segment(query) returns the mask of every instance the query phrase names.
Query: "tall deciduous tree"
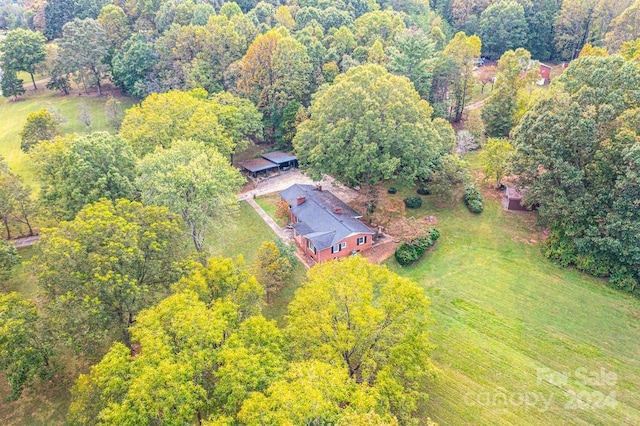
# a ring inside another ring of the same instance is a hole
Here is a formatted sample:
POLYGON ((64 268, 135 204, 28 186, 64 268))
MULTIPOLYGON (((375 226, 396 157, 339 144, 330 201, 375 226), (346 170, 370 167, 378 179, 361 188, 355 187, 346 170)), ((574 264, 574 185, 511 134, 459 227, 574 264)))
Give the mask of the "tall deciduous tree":
POLYGON ((75 349, 90 355, 100 354, 105 338, 121 340, 131 348, 129 327, 135 323, 137 315, 141 310, 155 304, 169 293, 169 287, 180 275, 185 253, 179 219, 163 207, 147 206, 126 200, 111 201, 101 200, 82 209, 73 221, 60 223, 59 227, 45 231, 32 262, 45 303, 43 304, 47 320, 54 328, 59 339, 70 344, 75 349))
POLYGON ((514 0, 502 0, 489 6, 482 14, 480 18, 479 33, 482 40, 483 53, 488 56, 496 58, 502 55, 505 51, 515 49, 521 47, 525 47, 528 41, 529 31, 523 6, 514 0))
POLYGON ((514 171, 519 177, 521 186, 527 190, 524 195, 526 204, 538 204, 540 220, 552 229, 546 244, 545 254, 564 265, 572 264, 594 275, 608 276, 612 284, 628 291, 638 293, 640 278, 640 236, 638 232, 640 188, 640 101, 640 64, 615 56, 604 57, 588 56, 574 61, 559 79, 561 84, 547 96, 541 99, 524 117, 514 132, 514 144, 516 148, 514 171))
POLYGON ((376 40, 380 39, 385 43, 390 42, 402 31, 407 28, 400 14, 396 13, 391 10, 385 10, 383 11, 374 11, 367 13, 356 19, 354 23, 355 29, 355 37, 359 44, 365 46, 372 46, 376 40))
POLYGON ((527 78, 523 73, 540 74, 536 66, 531 66, 531 55, 526 49, 520 48, 513 51, 508 51, 503 54, 498 63, 496 79, 493 89, 482 110, 482 118, 485 124, 486 134, 491 137, 507 137, 515 124, 515 116, 517 111, 518 91, 523 85, 531 82, 531 78, 527 78))
POLYGON ((383 266, 373 265, 359 255, 336 262, 329 262, 317 266, 309 272, 307 283, 299 290, 289 306, 287 333, 290 338, 294 357, 300 360, 316 359, 347 369, 348 376, 357 383, 371 386, 379 392, 378 396, 394 415, 405 422, 410 418, 420 399, 425 397, 425 380, 432 374, 429 357, 430 347, 427 336, 429 322, 428 299, 424 294, 424 290, 412 281, 400 277, 383 266))
POLYGON ((592 28, 595 18, 595 10, 599 0, 563 0, 562 7, 556 18, 554 27, 556 50, 563 59, 574 60, 582 48, 590 39, 592 32, 592 28))
POLYGON ((265 320, 258 311, 247 317, 240 316, 238 306, 233 300, 242 300, 246 287, 232 285, 234 280, 226 268, 228 259, 211 259, 206 271, 197 271, 197 275, 206 274, 210 288, 202 293, 198 284, 178 288, 176 293, 139 315, 137 323, 132 329, 132 337, 141 352, 132 358, 129 348, 117 343, 89 373, 79 377, 72 391, 73 398, 69 412, 69 420, 74 424, 90 424, 98 418, 107 423, 119 423, 131 421, 141 424, 160 422, 191 423, 197 420, 223 424, 233 420, 243 401, 252 393, 262 391, 285 370, 284 344, 282 334, 273 322, 265 320))
POLYGON ((206 89, 213 92, 223 89, 230 90, 236 88, 228 86, 225 80, 225 76, 231 64, 241 59, 246 52, 249 45, 255 36, 257 31, 251 22, 242 14, 233 16, 229 18, 221 14, 209 19, 207 26, 210 36, 210 41, 196 57, 193 63, 192 78, 196 79, 206 89), (243 26, 247 26, 246 31, 242 31, 243 26))
POLYGON ((640 38, 640 0, 636 0, 635 2, 622 12, 619 16, 615 17, 611 23, 605 37, 605 41, 608 48, 612 51, 619 49, 624 42, 632 41, 640 38))
POLYGON ((262 127, 260 114, 254 105, 249 101, 224 93, 216 94, 208 101, 206 91, 199 89, 188 92, 173 91, 162 94, 152 94, 141 103, 127 110, 119 134, 130 143, 137 156, 143 156, 153 151, 156 147, 169 148, 173 140, 189 138, 203 142, 208 146, 213 147, 226 156, 240 151, 246 147, 248 138, 260 138, 262 127))
POLYGON ((50 344, 42 334, 39 320, 35 305, 30 301, 22 299, 20 295, 14 292, 6 294, 0 294, 0 329, 2 333, 0 339, 0 370, 5 372, 11 391, 8 396, 8 400, 14 400, 19 398, 25 386, 37 378, 46 379, 52 372, 50 359, 52 352, 50 344))
POLYGON ((45 57, 45 38, 41 33, 23 29, 16 29, 9 32, 4 39, 0 40, 0 52, 2 52, 2 66, 3 70, 11 69, 15 71, 24 71, 30 74, 34 89, 38 89, 34 77, 35 69, 38 64, 44 61, 45 57))
POLYGON ((473 82, 474 77, 473 72, 473 59, 480 56, 482 43, 479 37, 475 36, 467 36, 460 31, 447 45, 443 51, 444 57, 450 57, 455 67, 451 75, 452 79, 450 83, 454 101, 450 114, 450 119, 456 122, 461 121, 463 114, 465 105, 467 100, 470 95, 470 87, 473 82))
POLYGON ((10 242, 4 239, 0 238, 0 279, 5 279, 8 277, 9 273, 14 266, 20 263, 21 259, 14 245, 10 242))
POLYGON ((3 96, 8 98, 11 97, 16 101, 18 96, 22 95, 26 92, 23 80, 18 78, 15 71, 11 69, 7 69, 3 71, 0 87, 3 96))
POLYGON ((44 7, 44 19, 45 23, 44 34, 49 40, 60 37, 63 31, 62 29, 65 24, 73 19, 74 7, 74 1, 64 0, 48 0, 44 7))
POLYGON ((104 29, 107 37, 113 49, 120 49, 126 40, 129 38, 131 31, 128 24, 126 14, 122 8, 114 4, 108 4, 101 9, 97 19, 104 29))
POLYGON ((97 89, 99 97, 101 94, 101 82, 107 70, 104 60, 109 51, 109 42, 105 30, 99 22, 93 19, 76 19, 65 24, 62 31, 62 37, 59 41, 60 50, 59 55, 66 65, 67 72, 85 72, 90 74, 97 89))
POLYGON ((16 227, 27 226, 29 236, 33 236, 34 232, 31 222, 35 208, 31 196, 31 189, 23 183, 19 176, 11 172, 2 157, 0 157, 0 220, 5 229, 8 240, 11 238, 11 228, 16 227))
MULTIPOLYGON (((238 416, 242 424, 257 426, 264 424, 294 424, 298 425, 309 424, 339 424, 343 417, 356 414, 375 413, 376 398, 367 392, 366 388, 358 385, 350 378, 346 369, 331 363, 315 360, 292 362, 281 379, 274 382, 262 393, 253 393, 244 403, 238 416)), ((397 424, 392 416, 383 416, 387 425, 397 424)))
POLYGON ((329 173, 348 184, 374 184, 384 179, 395 177, 411 181, 421 178, 426 179, 433 171, 440 157, 453 148, 453 133, 449 125, 438 120, 431 121, 432 109, 428 103, 421 99, 407 78, 393 75, 381 66, 369 64, 350 69, 346 74, 339 75, 332 85, 323 87, 317 95, 311 108, 311 118, 301 123, 294 139, 294 145, 301 163, 317 177, 322 173, 329 173))
POLYGON ((275 112, 295 100, 302 102, 307 93, 311 68, 311 63, 305 47, 290 35, 287 30, 281 27, 260 35, 251 43, 246 54, 242 60, 242 67, 241 76, 238 82, 238 90, 258 105, 267 120, 271 121, 275 112))
POLYGON ((113 201, 119 198, 135 199, 136 191, 134 187, 135 171, 135 157, 130 147, 123 139, 105 132, 97 132, 85 136, 73 138, 58 138, 52 142, 42 143, 32 150, 37 176, 41 186, 40 197, 50 213, 59 219, 70 220, 87 204, 106 198, 113 201))
POLYGON ((60 123, 48 110, 43 108, 39 111, 30 113, 27 117, 26 122, 20 134, 21 140, 21 148, 24 152, 28 152, 33 146, 42 141, 52 140, 53 139, 61 134, 60 123))
POLYGON ((112 61, 112 72, 115 84, 122 88, 124 92, 132 96, 142 97, 148 94, 149 90, 148 83, 151 74, 158 59, 152 44, 146 41, 145 37, 139 34, 136 34, 125 42, 119 50, 115 54, 112 61))
POLYGON ((528 38, 528 42, 525 47, 531 52, 533 57, 539 60, 548 60, 555 56, 554 35, 554 20, 562 4, 562 0, 546 0, 526 1, 520 1, 524 8, 529 31, 528 38))
POLYGON ((227 159, 214 149, 206 146, 201 142, 189 140, 175 142, 171 148, 158 150, 142 159, 138 166, 139 175, 137 181, 144 202, 166 206, 171 211, 181 216, 187 225, 196 250, 201 253, 205 250, 206 229, 212 224, 220 225, 229 218, 237 204, 237 193, 244 182, 242 175, 230 165, 227 159))
POLYGON ((291 277, 292 270, 292 266, 288 259, 282 254, 276 244, 272 242, 264 242, 258 250, 256 265, 256 277, 260 283, 264 286, 268 303, 270 303, 272 295, 279 291, 291 277))
POLYGON ((495 178, 496 188, 500 187, 501 181, 510 166, 510 161, 516 151, 508 140, 496 138, 489 138, 484 145, 482 150, 479 155, 480 162, 481 162, 486 179, 495 178))

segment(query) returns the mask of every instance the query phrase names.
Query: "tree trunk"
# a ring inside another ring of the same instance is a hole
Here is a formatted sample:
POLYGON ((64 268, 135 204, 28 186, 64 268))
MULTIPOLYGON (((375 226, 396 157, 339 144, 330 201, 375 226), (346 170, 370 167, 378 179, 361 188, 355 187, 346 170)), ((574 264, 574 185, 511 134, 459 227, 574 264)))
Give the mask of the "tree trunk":
POLYGON ((30 74, 34 88, 34 90, 38 90, 37 89, 36 83, 34 78, 34 74, 31 72, 30 74))
POLYGON ((11 239, 10 230, 8 223, 8 222, 7 218, 4 218, 3 221, 6 231, 7 235, 7 239, 9 240, 11 239))
POLYGON ((129 332, 129 328, 127 327, 125 327, 122 332, 123 338, 123 342, 130 350, 133 354, 133 349, 131 341, 131 337, 129 332))

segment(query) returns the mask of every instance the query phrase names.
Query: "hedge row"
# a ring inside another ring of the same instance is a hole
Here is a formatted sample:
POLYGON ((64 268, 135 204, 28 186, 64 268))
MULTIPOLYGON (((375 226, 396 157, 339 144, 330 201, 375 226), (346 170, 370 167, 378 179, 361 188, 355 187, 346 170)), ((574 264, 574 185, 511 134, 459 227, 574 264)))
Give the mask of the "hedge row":
POLYGON ((464 201, 468 208, 471 212, 479 214, 483 211, 483 197, 475 186, 466 186, 464 193, 464 201))
POLYGON ((395 252, 395 258, 401 266, 406 266, 420 259, 427 249, 434 245, 440 235, 439 231, 436 229, 431 229, 425 237, 413 239, 408 243, 402 243, 395 252))

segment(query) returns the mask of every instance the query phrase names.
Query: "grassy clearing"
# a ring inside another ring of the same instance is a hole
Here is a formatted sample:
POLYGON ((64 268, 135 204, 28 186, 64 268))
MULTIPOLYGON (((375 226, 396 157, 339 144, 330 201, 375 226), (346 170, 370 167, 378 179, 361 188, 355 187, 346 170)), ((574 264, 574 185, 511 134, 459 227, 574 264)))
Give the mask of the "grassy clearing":
POLYGON ((256 198, 255 201, 281 228, 287 224, 287 219, 277 216, 277 209, 281 199, 278 194, 271 194, 256 198))
POLYGON ((640 424, 640 344, 637 337, 640 326, 640 301, 607 287, 603 281, 552 264, 541 255, 539 244, 542 235, 535 228, 533 214, 507 212, 502 209, 497 192, 485 187, 485 212, 480 215, 471 215, 461 202, 449 207, 437 207, 428 196, 418 213, 435 215, 442 235, 437 245, 425 259, 412 267, 402 268, 393 260, 388 261, 389 267, 423 285, 431 299, 433 316, 436 321, 432 328, 432 340, 437 346, 432 357, 439 371, 438 380, 429 388, 430 400, 425 413, 441 424, 640 424), (617 379, 603 386, 585 384, 584 373, 601 373, 602 368, 617 375, 617 379), (568 376, 567 385, 553 384, 552 376, 561 379, 561 372, 568 376), (610 394, 616 407, 598 405, 610 394), (579 392, 584 402, 580 402, 574 397, 579 392), (520 398, 528 398, 528 407, 520 398))
POLYGON ((278 237, 266 224, 247 202, 241 201, 237 215, 232 220, 232 222, 210 234, 208 242, 210 253, 215 256, 219 256, 234 257, 238 255, 242 255, 246 263, 250 264, 254 262, 256 258, 256 253, 260 245, 265 241, 275 241, 278 237))
MULTIPOLYGON (((0 102, 0 156, 4 157, 13 171, 20 175, 28 183, 34 187, 34 177, 28 156, 20 150, 20 134, 29 113, 38 111, 43 108, 58 112, 63 119, 62 127, 63 133, 87 133, 88 130, 78 117, 80 103, 86 103, 92 117, 91 131, 113 130, 108 124, 105 116, 104 105, 108 98, 73 94, 62 96, 48 90, 38 90, 37 92, 29 91, 15 102, 5 98, 0 102)), ((118 96, 124 110, 134 103, 134 99, 118 96)))
POLYGON ((44 426, 63 425, 67 410, 70 403, 70 391, 65 387, 66 383, 51 383, 45 388, 39 389, 38 392, 25 392, 19 400, 10 402, 5 401, 4 396, 8 394, 9 390, 4 374, 0 372, 0 393, 3 397, 0 400, 0 417, 3 425, 38 426, 44 426))
MULTIPOLYGON (((265 241, 276 241, 278 237, 251 207, 247 202, 240 202, 240 208, 237 216, 232 224, 220 230, 211 238, 209 245, 212 255, 220 255, 230 257, 242 255, 247 265, 251 265, 255 261, 258 248, 265 241)), ((306 268, 297 260, 294 266, 293 279, 275 296, 270 305, 266 306, 263 312, 268 319, 274 319, 282 322, 288 304, 293 298, 295 291, 303 281, 306 273, 306 268)))
POLYGON ((37 289, 37 285, 34 278, 29 274, 28 269, 25 263, 29 261, 33 255, 34 251, 33 247, 26 247, 17 250, 23 262, 12 269, 10 277, 4 282, 0 288, 4 292, 17 292, 26 298, 32 298, 36 295, 37 289))

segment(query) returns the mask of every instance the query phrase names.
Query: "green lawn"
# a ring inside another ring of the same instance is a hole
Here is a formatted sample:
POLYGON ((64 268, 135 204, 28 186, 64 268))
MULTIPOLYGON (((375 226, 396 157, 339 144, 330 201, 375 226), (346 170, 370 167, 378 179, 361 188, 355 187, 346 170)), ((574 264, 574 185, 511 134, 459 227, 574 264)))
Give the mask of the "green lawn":
MULTIPOLYGON (((480 215, 470 214, 461 202, 437 207, 430 196, 424 197, 425 205, 411 214, 436 216, 442 236, 434 249, 419 264, 401 269, 393 260, 387 261, 390 268, 424 286, 431 299, 434 321, 430 338, 436 346, 432 355, 439 376, 429 387, 430 400, 423 414, 442 424, 540 425, 555 424, 640 424, 640 341, 640 300, 607 287, 603 281, 552 264, 541 255, 539 244, 542 235, 534 226, 534 214, 503 211, 496 194, 485 186, 485 212, 480 215), (606 383, 586 383, 584 375, 600 373, 609 372, 606 383), (561 372, 568 377, 563 384, 561 372), (581 403, 573 397, 580 394, 581 403)), ((254 262, 257 249, 263 241, 275 240, 276 236, 246 202, 241 202, 237 217, 228 225, 209 235, 208 245, 213 255, 235 256, 242 253, 247 264, 254 262)), ((69 396, 25 400, 17 406, 0 401, 0 416, 9 424, 51 424, 60 422, 69 396)), ((271 306, 265 308, 265 316, 281 321, 297 285, 291 285, 284 288, 271 306)), ((5 285, 7 290, 18 290, 28 297, 33 296, 36 287, 20 266, 5 285)), ((15 118, 40 107, 32 98, 14 104, 0 103, 2 118, 8 110, 15 118)), ((5 132, 22 126, 3 119, 0 124, 0 153, 19 151, 19 141, 10 143, 5 132)), ((64 108, 74 118, 78 99, 72 96, 64 108)), ((305 269, 296 265, 296 282, 301 282, 305 269)), ((400 197, 415 194, 411 188, 401 188, 400 197)), ((31 256, 31 249, 19 251, 26 260, 31 256)), ((13 158, 9 162, 14 167, 25 159, 13 158)), ((471 163, 475 165, 476 157, 470 156, 471 163)), ((101 109, 97 102, 92 108, 101 109)))
POLYGON ((243 256, 246 263, 250 265, 256 258, 256 253, 260 245, 265 241, 275 241, 278 237, 266 224, 247 202, 241 200, 237 215, 225 226, 211 232, 208 238, 208 244, 211 255, 218 256, 234 257, 240 254, 243 256))
MULTIPOLYGON (((21 97, 16 101, 4 98, 0 102, 0 156, 4 157, 13 171, 19 174, 29 184, 34 185, 34 177, 28 156, 20 150, 20 133, 25 123, 28 114, 44 108, 58 111, 63 118, 62 129, 64 133, 87 133, 87 127, 78 119, 79 105, 84 102, 88 105, 92 118, 92 131, 113 130, 107 123, 104 110, 104 104, 108 98, 106 96, 100 97, 72 94, 65 96, 61 96, 55 92, 44 90, 36 92, 28 91, 26 95, 21 97)), ((135 100, 124 97, 118 97, 122 104, 123 109, 130 107, 135 100)))
POLYGON ((256 198, 255 201, 278 225, 282 227, 287 224, 287 220, 283 218, 276 215, 277 211, 278 205, 281 201, 281 197, 277 194, 271 194, 256 198))
POLYGON ((489 424, 493 425, 572 424, 640 424, 640 340, 640 300, 607 287, 603 281, 552 264, 541 255, 539 244, 541 236, 534 227, 534 214, 504 212, 496 196, 485 199, 485 212, 480 215, 470 214, 461 202, 452 207, 438 208, 427 198, 423 211, 436 216, 442 236, 434 250, 415 266, 402 268, 393 260, 387 261, 390 268, 424 286, 431 299, 434 322, 431 338, 437 346, 433 354, 439 378, 429 386, 430 400, 425 414, 441 424, 489 424), (601 386, 585 384, 584 375, 603 371, 616 374, 617 378, 601 386), (568 379, 566 386, 548 378, 564 372, 568 379), (585 406, 573 397, 580 394, 585 406))
MULTIPOLYGON (((243 201, 240 205, 238 214, 232 223, 218 231, 210 238, 209 245, 212 255, 221 255, 229 257, 234 257, 241 253, 245 261, 248 266, 255 261, 258 248, 265 241, 276 241, 277 236, 251 207, 248 203, 243 201)), ((295 261, 292 283, 285 285, 268 306, 266 306, 263 313, 269 319, 275 319, 281 322, 286 312, 287 305, 293 298, 295 291, 303 281, 307 270, 300 262, 295 261)))
POLYGON ((12 269, 10 277, 0 286, 0 290, 7 293, 15 291, 20 293, 27 298, 31 298, 35 296, 37 289, 37 285, 34 278, 29 275, 25 262, 31 259, 33 252, 33 247, 26 247, 17 250, 23 262, 12 269))

